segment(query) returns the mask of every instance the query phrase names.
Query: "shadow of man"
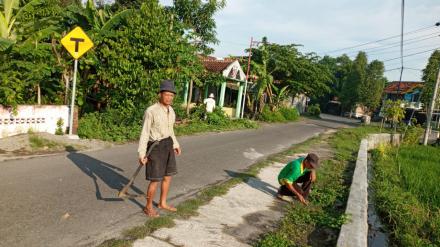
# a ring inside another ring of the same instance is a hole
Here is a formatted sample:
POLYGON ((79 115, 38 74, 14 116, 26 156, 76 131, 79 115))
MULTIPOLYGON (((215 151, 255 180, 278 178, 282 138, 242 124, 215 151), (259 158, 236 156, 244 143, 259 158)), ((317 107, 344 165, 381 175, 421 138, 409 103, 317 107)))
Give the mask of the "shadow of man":
MULTIPOLYGON (((121 201, 124 199, 118 198, 106 198, 102 196, 98 183, 98 178, 102 181, 109 187, 114 190, 116 195, 118 191, 122 189, 130 180, 118 173, 119 172, 123 172, 123 169, 101 161, 94 158, 85 154, 72 151, 71 150, 67 156, 79 169, 93 180, 96 192, 96 196, 97 200, 110 201, 121 201)), ((142 190, 132 185, 131 187, 136 193, 141 194, 145 194, 142 190)), ((134 199, 130 199, 130 201, 142 208, 144 206, 134 199)))
POLYGON ((228 170, 224 170, 228 176, 234 178, 238 178, 240 179, 248 185, 255 189, 259 190, 269 195, 276 196, 278 190, 279 189, 268 183, 261 180, 255 176, 247 173, 242 173, 228 170))

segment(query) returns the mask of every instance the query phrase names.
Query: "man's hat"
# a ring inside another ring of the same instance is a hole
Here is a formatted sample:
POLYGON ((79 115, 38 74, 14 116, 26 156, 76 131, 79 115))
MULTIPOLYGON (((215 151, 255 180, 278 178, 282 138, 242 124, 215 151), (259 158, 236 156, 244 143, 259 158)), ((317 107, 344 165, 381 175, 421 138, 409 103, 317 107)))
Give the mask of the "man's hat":
POLYGON ((314 153, 309 153, 305 159, 306 160, 311 164, 314 169, 317 169, 320 165, 319 161, 319 157, 314 153))
POLYGON ((167 92, 171 92, 175 94, 176 94, 176 90, 174 84, 175 83, 171 80, 163 80, 160 85, 160 92, 167 91, 167 92))
POLYGON ((209 98, 214 98, 214 94, 212 92, 209 96, 209 98))

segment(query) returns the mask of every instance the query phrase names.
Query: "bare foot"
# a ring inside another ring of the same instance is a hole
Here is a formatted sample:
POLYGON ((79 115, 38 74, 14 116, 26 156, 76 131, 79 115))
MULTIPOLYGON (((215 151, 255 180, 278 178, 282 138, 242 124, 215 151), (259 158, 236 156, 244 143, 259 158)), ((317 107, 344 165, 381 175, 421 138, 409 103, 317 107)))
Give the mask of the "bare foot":
POLYGON ((159 209, 163 209, 171 212, 175 212, 178 210, 174 207, 169 205, 159 205, 158 207, 159 209))
POLYGON ((154 218, 159 217, 159 215, 153 208, 149 209, 150 208, 144 208, 143 211, 148 217, 154 218))

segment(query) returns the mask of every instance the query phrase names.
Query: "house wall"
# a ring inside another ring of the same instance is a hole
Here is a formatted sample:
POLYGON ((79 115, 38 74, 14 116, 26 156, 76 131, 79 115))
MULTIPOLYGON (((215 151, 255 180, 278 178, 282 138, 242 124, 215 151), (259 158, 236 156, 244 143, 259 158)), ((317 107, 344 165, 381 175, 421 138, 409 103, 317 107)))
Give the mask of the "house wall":
POLYGON ((21 105, 17 107, 17 115, 14 115, 11 108, 0 106, 0 138, 26 133, 31 129, 36 132, 45 132, 55 134, 57 126, 57 122, 60 118, 63 119, 64 124, 62 127, 64 133, 69 123, 69 107, 65 105, 21 105))

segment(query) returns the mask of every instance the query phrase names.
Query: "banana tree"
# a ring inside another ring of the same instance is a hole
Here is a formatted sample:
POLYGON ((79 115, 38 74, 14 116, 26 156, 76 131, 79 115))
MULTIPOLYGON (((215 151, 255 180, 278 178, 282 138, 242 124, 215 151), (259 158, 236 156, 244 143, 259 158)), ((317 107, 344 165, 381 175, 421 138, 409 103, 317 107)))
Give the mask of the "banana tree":
POLYGON ((11 47, 17 40, 17 35, 19 27, 20 22, 19 21, 23 14, 24 13, 31 8, 36 6, 42 3, 42 0, 33 0, 23 6, 20 7, 20 0, 0 0, 0 51, 4 51, 11 47))
POLYGON ((273 96, 273 105, 274 109, 280 108, 284 100, 287 99, 288 95, 290 94, 289 90, 289 86, 285 86, 281 88, 276 87, 278 86, 272 85, 274 93, 273 96))

